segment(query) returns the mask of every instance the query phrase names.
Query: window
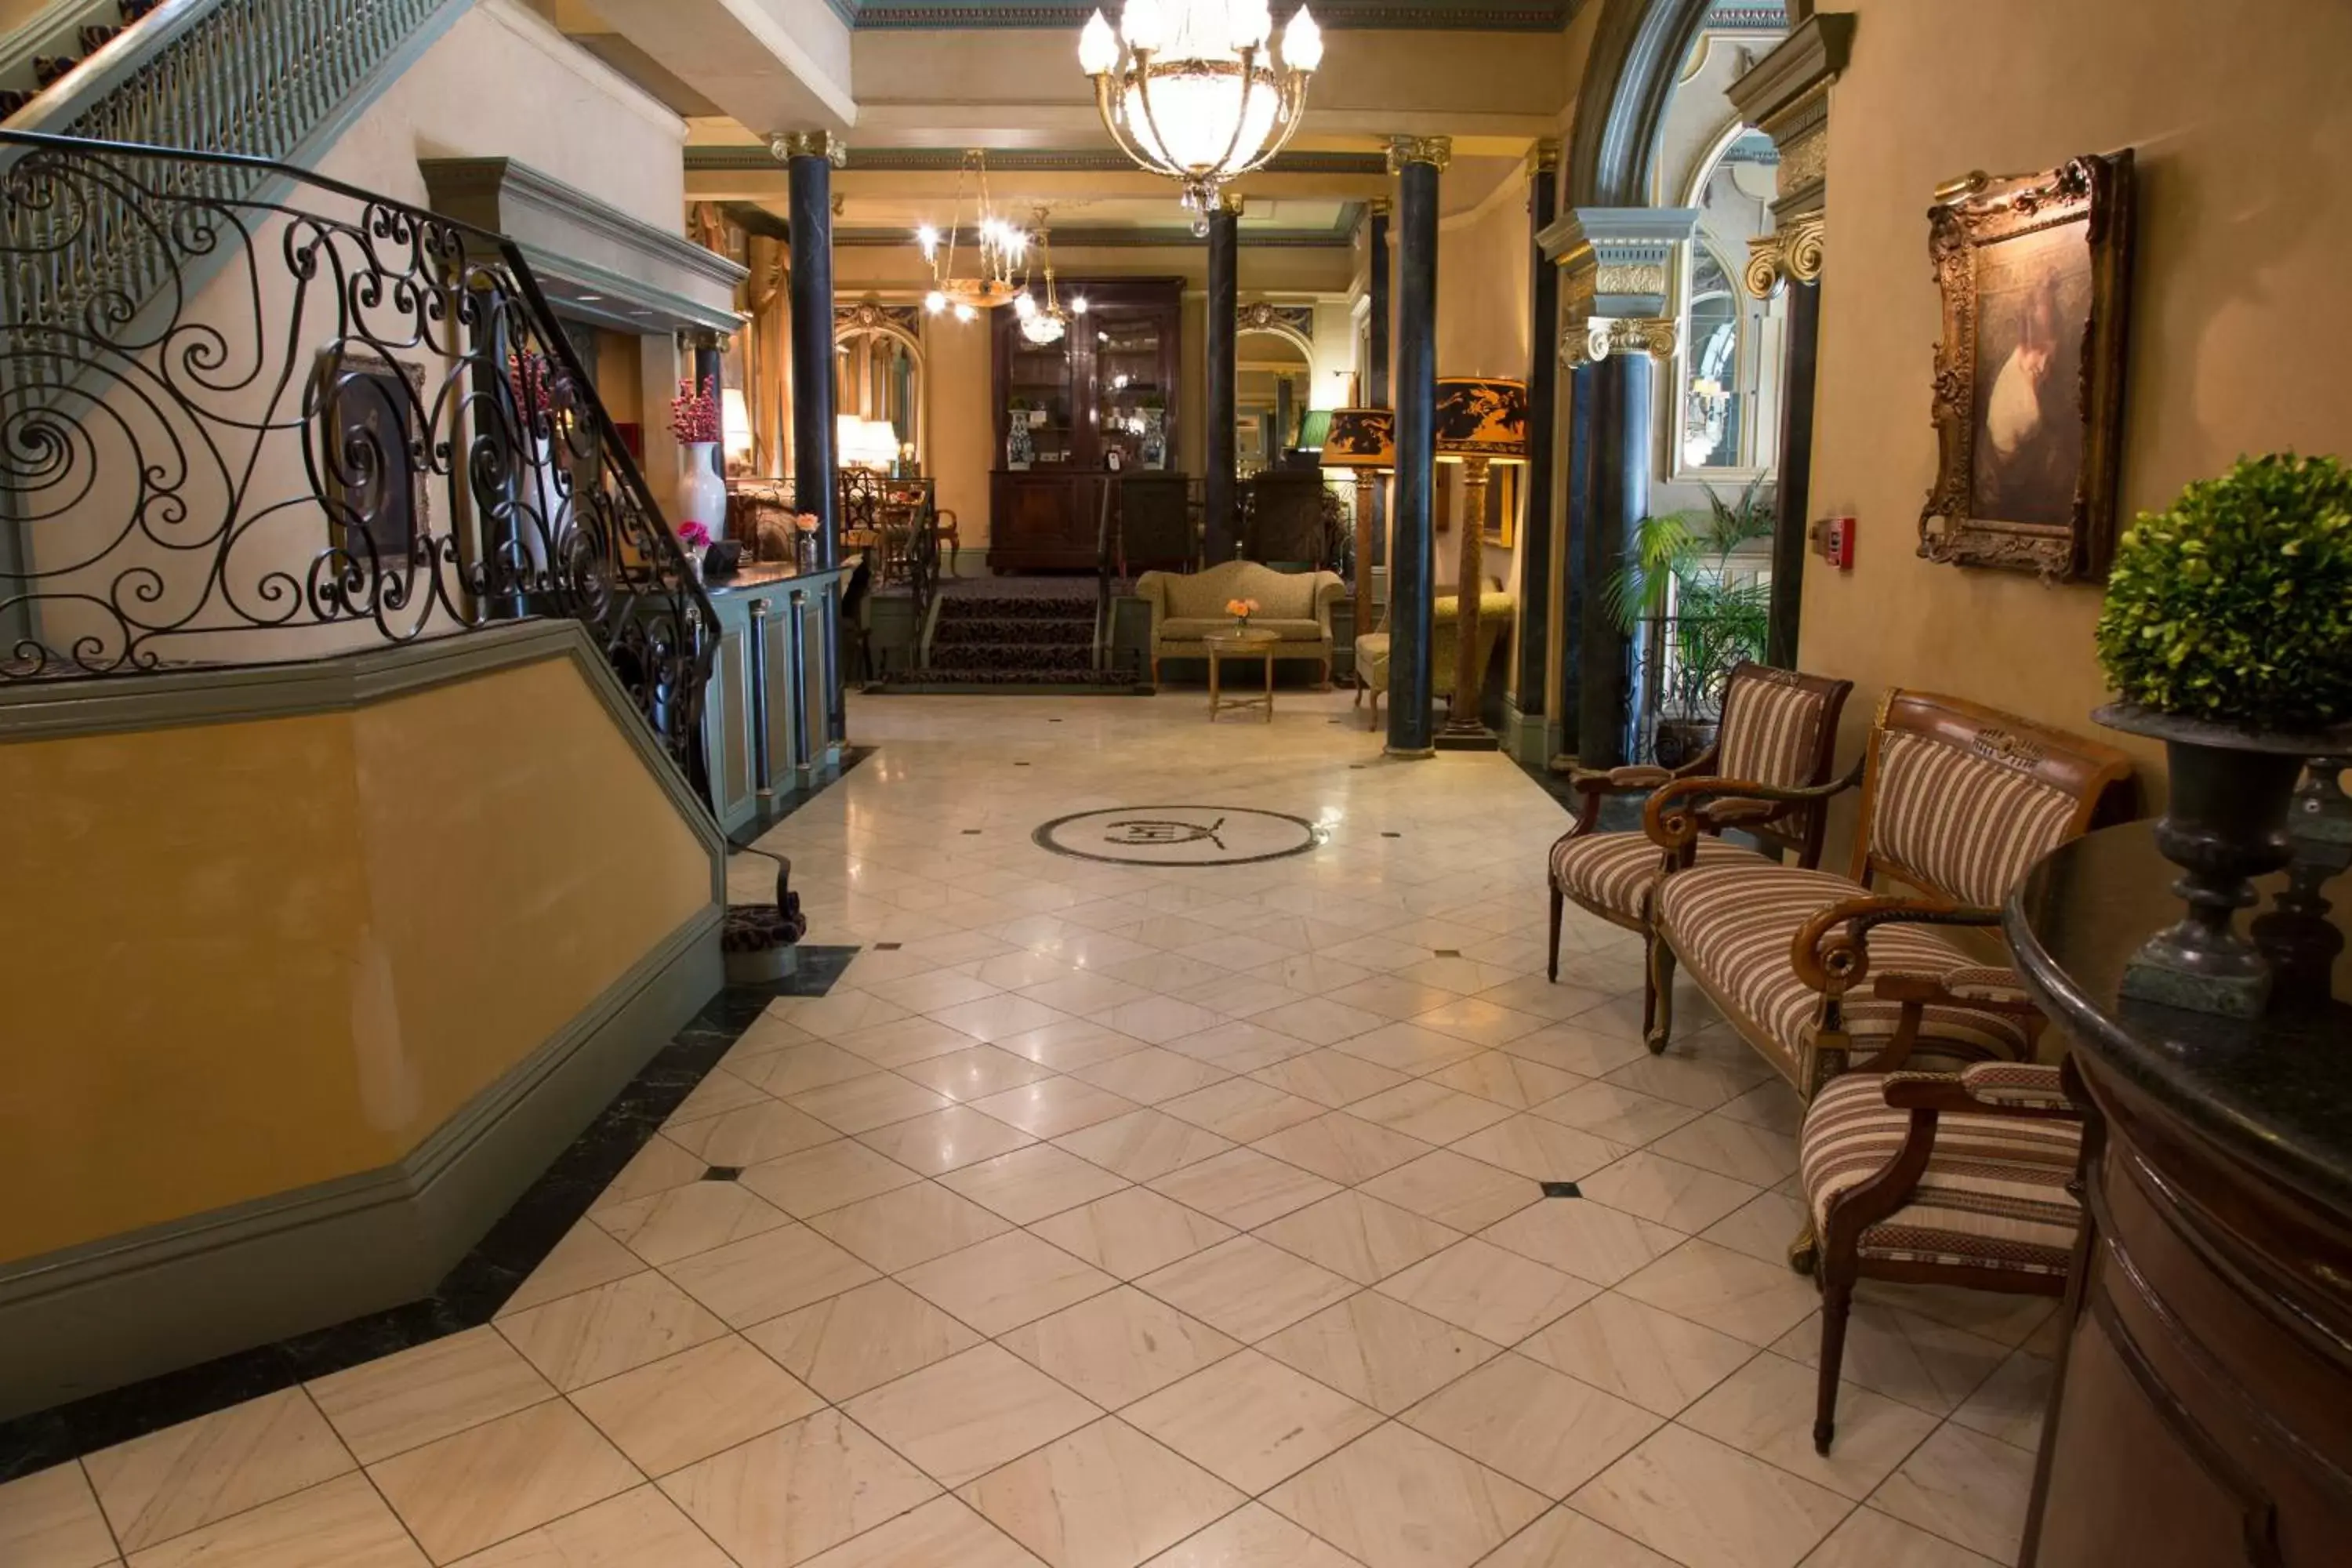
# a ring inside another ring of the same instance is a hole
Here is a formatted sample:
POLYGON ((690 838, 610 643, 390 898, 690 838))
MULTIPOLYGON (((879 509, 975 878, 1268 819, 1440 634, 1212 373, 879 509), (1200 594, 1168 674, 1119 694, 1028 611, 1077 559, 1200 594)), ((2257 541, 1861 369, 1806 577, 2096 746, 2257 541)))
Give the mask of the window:
POLYGON ((1777 458, 1784 302, 1750 298, 1740 280, 1748 240, 1770 231, 1775 156, 1769 137, 1735 126, 1695 186, 1692 204, 1700 209, 1699 226, 1687 251, 1676 352, 1676 400, 1673 414, 1671 456, 1673 478, 1706 480, 1750 479, 1770 473, 1777 458))

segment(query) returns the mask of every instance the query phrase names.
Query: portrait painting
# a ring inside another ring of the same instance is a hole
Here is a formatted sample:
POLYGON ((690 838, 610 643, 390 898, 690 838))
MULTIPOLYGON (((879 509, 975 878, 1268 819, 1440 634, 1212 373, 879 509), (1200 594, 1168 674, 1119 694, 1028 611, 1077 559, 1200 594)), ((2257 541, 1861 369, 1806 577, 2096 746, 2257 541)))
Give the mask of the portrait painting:
POLYGON ((2102 578, 2114 537, 2128 276, 2132 159, 2126 153, 2074 158, 2053 171, 2002 178, 1976 174, 1945 186, 1930 214, 1930 247, 1944 310, 1930 405, 1939 444, 1939 471, 1922 514, 1920 554, 1931 560, 2032 572, 2051 581, 2102 578))

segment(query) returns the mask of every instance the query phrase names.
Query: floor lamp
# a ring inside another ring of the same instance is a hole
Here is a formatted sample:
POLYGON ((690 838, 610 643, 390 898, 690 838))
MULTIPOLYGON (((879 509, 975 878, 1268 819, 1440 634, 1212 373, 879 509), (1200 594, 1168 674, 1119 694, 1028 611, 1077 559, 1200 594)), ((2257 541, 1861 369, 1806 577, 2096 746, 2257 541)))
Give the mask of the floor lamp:
POLYGON ((1491 465, 1515 465, 1526 463, 1527 391, 1523 382, 1479 377, 1442 377, 1437 381, 1433 448, 1436 461, 1462 464, 1464 479, 1456 587, 1456 671, 1448 720, 1433 742, 1439 749, 1482 750, 1496 748, 1497 737, 1485 727, 1480 711, 1484 670, 1479 646, 1480 599, 1483 589, 1483 531, 1491 465))
POLYGON ((1331 410, 1319 459, 1324 468, 1349 471, 1354 475, 1354 605, 1356 636, 1361 637, 1371 630, 1371 576, 1373 503, 1380 475, 1394 470, 1393 411, 1378 407, 1355 407, 1331 410))

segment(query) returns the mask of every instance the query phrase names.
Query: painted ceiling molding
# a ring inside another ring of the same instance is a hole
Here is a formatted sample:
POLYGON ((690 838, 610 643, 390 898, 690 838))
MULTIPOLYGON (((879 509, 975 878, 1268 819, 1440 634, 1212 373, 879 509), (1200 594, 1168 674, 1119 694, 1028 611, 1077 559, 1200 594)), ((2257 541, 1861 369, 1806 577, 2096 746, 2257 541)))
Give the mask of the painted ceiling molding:
MULTIPOLYGON (((1393 0, 1316 0, 1315 14, 1324 28, 1476 31, 1556 31, 1563 28, 1583 0, 1423 0, 1418 5, 1393 0)), ((854 27, 862 30, 1079 27, 1095 9, 1115 10, 1115 0, 828 0, 833 9, 854 27)))
MULTIPOLYGON (((990 150, 986 157, 991 173, 1135 173, 1135 163, 1116 149, 990 150)), ((961 149, 850 148, 846 170, 866 173, 957 172, 963 166, 965 153, 961 149)), ((1263 172, 1274 174, 1386 175, 1385 154, 1326 152, 1297 152, 1278 154, 1263 172)), ((780 166, 765 145, 746 143, 690 145, 683 150, 688 172, 735 172, 774 169, 780 166)))

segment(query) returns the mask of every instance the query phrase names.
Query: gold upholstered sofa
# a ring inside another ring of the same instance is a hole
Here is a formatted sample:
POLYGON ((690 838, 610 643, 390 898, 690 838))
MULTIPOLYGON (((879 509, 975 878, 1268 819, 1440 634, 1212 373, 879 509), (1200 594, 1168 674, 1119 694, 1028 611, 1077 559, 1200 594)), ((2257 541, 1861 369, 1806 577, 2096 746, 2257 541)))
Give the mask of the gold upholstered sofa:
POLYGON ((1286 573, 1252 562, 1230 561, 1191 574, 1146 571, 1137 581, 1135 594, 1150 605, 1152 679, 1157 687, 1162 658, 1207 658, 1206 634, 1232 628, 1235 619, 1224 609, 1229 601, 1252 598, 1260 607, 1249 617, 1252 628, 1276 632, 1281 640, 1277 659, 1313 659, 1320 664, 1322 685, 1329 687, 1333 650, 1331 605, 1346 593, 1342 579, 1329 572, 1286 573))

